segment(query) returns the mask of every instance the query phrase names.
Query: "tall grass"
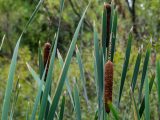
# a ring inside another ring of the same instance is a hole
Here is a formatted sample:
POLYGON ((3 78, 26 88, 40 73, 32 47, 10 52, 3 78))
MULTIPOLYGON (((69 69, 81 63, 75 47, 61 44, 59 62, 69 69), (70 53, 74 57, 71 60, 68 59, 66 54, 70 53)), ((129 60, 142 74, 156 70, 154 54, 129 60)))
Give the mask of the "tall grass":
MULTIPOLYGON (((57 48, 58 38, 60 30, 61 20, 64 4, 64 0, 60 0, 60 10, 59 25, 57 31, 53 40, 52 48, 50 52, 50 56, 49 69, 43 64, 42 49, 40 43, 38 52, 39 67, 39 74, 37 74, 31 66, 27 62, 27 66, 29 71, 33 77, 33 79, 37 81, 38 85, 37 95, 35 97, 34 104, 31 109, 31 115, 27 113, 26 115, 26 119, 34 120, 38 117, 39 120, 44 120, 42 119, 50 120, 57 119, 61 120, 64 119, 65 109, 66 104, 65 100, 67 96, 63 92, 63 88, 65 83, 70 100, 72 104, 77 120, 81 120, 83 112, 81 109, 81 105, 79 92, 80 92, 77 82, 74 83, 74 88, 72 89, 67 75, 74 51, 76 51, 76 59, 78 63, 79 67, 81 81, 83 89, 84 95, 85 100, 88 106, 93 103, 89 102, 89 98, 90 99, 87 95, 86 80, 84 72, 84 68, 80 52, 76 46, 76 44, 81 27, 86 14, 87 10, 92 2, 89 2, 86 8, 83 13, 73 36, 65 61, 64 62, 60 53, 57 48), (50 94, 56 56, 56 52, 58 53, 58 57, 61 67, 61 72, 59 76, 57 86, 54 93, 52 98, 50 94), (60 111, 58 111, 58 107, 61 100, 60 111), (47 70, 46 82, 44 81, 46 73, 47 70), (49 107, 47 107, 47 103, 49 103, 49 107)), ((124 62, 123 67, 121 72, 121 76, 118 96, 117 96, 116 100, 117 104, 111 101, 107 103, 111 112, 107 113, 105 109, 104 99, 105 89, 104 82, 105 70, 104 66, 107 61, 111 60, 114 66, 115 51, 116 45, 116 40, 118 15, 113 3, 110 4, 111 10, 111 15, 109 18, 110 26, 109 31, 106 30, 107 15, 107 9, 104 9, 103 13, 102 28, 102 41, 99 41, 99 35, 95 22, 94 25, 93 35, 94 41, 94 69, 95 71, 94 76, 97 95, 97 104, 98 108, 94 108, 98 110, 95 113, 95 120, 105 120, 114 117, 115 120, 121 119, 120 116, 121 112, 120 108, 121 98, 123 98, 123 88, 125 85, 126 77, 128 70, 130 58, 130 54, 132 54, 132 31, 128 33, 128 40, 124 62), (106 49, 106 39, 110 41, 107 41, 109 45, 108 45, 106 49)), ((155 77, 153 74, 150 80, 148 74, 148 67, 150 55, 150 46, 146 53, 145 61, 143 67, 142 75, 138 99, 137 98, 134 93, 135 87, 137 82, 142 55, 142 52, 137 53, 137 60, 136 60, 133 74, 130 86, 130 96, 132 103, 134 107, 133 111, 136 113, 136 119, 141 119, 144 111, 144 118, 148 120, 150 119, 150 103, 149 98, 155 77), (145 85, 145 95, 143 98, 143 85, 145 85)), ((38 11, 40 7, 43 3, 43 0, 40 0, 35 10, 31 16, 20 36, 15 47, 8 75, 8 78, 2 110, 2 120, 13 119, 14 110, 11 106, 11 101, 15 71, 16 69, 17 59, 19 46, 25 32, 38 11)), ((156 78, 157 82, 158 104, 160 107, 160 62, 157 60, 156 78)), ((17 93, 17 97, 14 99, 17 99, 18 95, 17 93)))

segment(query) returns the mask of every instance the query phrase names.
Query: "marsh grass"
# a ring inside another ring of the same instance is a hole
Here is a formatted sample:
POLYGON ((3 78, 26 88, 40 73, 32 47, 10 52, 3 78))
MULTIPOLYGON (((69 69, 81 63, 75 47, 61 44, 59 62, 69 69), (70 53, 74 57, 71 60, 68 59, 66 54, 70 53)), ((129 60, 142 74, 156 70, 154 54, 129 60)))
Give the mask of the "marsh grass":
MULTIPOLYGON (((57 47, 59 32, 60 32, 61 18, 63 10, 64 4, 64 0, 60 0, 60 6, 59 25, 57 31, 53 40, 50 56, 49 69, 45 66, 44 68, 42 50, 40 43, 39 46, 38 55, 39 71, 38 75, 33 68, 27 63, 28 70, 32 76, 34 80, 38 83, 38 87, 33 106, 27 108, 26 115, 26 119, 35 120, 33 119, 43 120, 44 118, 47 120, 59 119, 60 120, 65 119, 65 113, 67 109, 72 109, 73 113, 71 114, 75 114, 77 120, 81 120, 83 118, 83 114, 87 114, 88 113, 83 113, 81 105, 81 99, 84 99, 86 103, 87 109, 86 111, 90 111, 90 107, 93 106, 87 93, 86 80, 83 62, 80 51, 76 45, 81 27, 86 14, 87 10, 92 2, 90 1, 88 5, 84 11, 78 24, 74 34, 68 51, 66 57, 64 61, 57 47), (74 51, 76 51, 76 59, 78 67, 77 68, 80 74, 81 82, 80 80, 81 86, 75 79, 74 82, 70 82, 68 75, 68 71, 72 60, 74 51), (50 87, 52 84, 53 76, 55 73, 55 69, 56 53, 58 54, 58 58, 60 65, 60 71, 56 86, 54 88, 50 87), (66 91, 69 96, 70 106, 66 108, 67 104, 67 100, 66 91), (46 77, 46 81, 44 81, 45 78, 46 68, 48 72, 46 77), (49 91, 55 89, 51 96, 49 91), (47 102, 51 105, 47 108, 47 102), (65 85, 67 91, 63 90, 65 85), (83 97, 79 96, 83 93, 83 97), (47 110, 49 112, 45 114, 47 110)), ((124 96, 124 91, 125 81, 128 80, 126 76, 129 68, 130 60, 130 55, 135 51, 132 51, 132 31, 128 33, 128 41, 126 49, 126 53, 123 59, 124 63, 120 73, 121 77, 119 81, 119 92, 115 99, 108 104, 111 112, 109 114, 105 112, 104 98, 104 66, 107 60, 111 59, 116 68, 117 67, 114 63, 115 55, 117 27, 118 15, 117 10, 111 2, 110 31, 109 35, 106 32, 105 26, 107 18, 105 8, 103 12, 102 29, 102 41, 99 41, 99 35, 95 22, 93 26, 94 50, 93 56, 94 76, 94 81, 92 86, 95 87, 96 94, 95 98, 97 98, 96 102, 97 102, 94 108, 94 113, 91 118, 102 120, 110 119, 114 119, 118 120, 123 118, 121 111, 121 99, 125 96, 130 96, 130 99, 127 101, 131 101, 130 107, 131 106, 135 108, 130 110, 130 112, 134 111, 137 119, 141 119, 142 117, 148 120, 150 119, 150 94, 152 89, 154 78, 158 84, 157 86, 158 94, 158 101, 160 101, 160 62, 157 61, 156 77, 148 77, 149 72, 148 67, 150 55, 150 46, 146 52, 145 61, 143 66, 142 75, 140 89, 138 92, 139 97, 134 93, 135 87, 137 83, 141 61, 141 53, 137 53, 137 60, 134 65, 132 80, 130 80, 130 87, 128 87, 129 94, 124 96), (107 40, 109 40, 108 46, 104 45, 107 35, 110 36, 107 40), (143 88, 145 89, 144 93, 145 95, 143 98, 143 88), (112 47, 109 49, 107 48, 112 47)), ((28 27, 31 23, 34 18, 36 19, 36 14, 43 3, 43 0, 40 0, 20 36, 15 47, 10 66, 6 88, 4 100, 3 99, 2 115, 1 119, 4 120, 10 119, 10 120, 14 119, 14 106, 17 101, 20 88, 16 87, 16 93, 14 99, 14 105, 11 101, 12 97, 14 78, 16 68, 19 46, 28 27)), ((2 47, 4 39, 3 38, 0 48, 2 47)), ((113 85, 115 82, 113 79, 113 85)), ((18 87, 18 81, 17 84, 18 87)))

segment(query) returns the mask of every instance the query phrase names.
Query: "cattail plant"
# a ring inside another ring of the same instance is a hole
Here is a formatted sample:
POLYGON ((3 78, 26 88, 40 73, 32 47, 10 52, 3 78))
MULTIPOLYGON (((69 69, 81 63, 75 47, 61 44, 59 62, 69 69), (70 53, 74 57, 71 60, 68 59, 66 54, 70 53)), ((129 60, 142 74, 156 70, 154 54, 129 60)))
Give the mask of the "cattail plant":
POLYGON ((46 79, 49 67, 50 59, 50 54, 51 44, 48 42, 46 42, 44 46, 44 67, 45 65, 46 67, 45 82, 46 80, 46 79), (46 66, 46 65, 47 65, 48 66, 46 66))
POLYGON ((106 9, 106 21, 107 19, 106 23, 107 21, 106 28, 106 36, 107 34, 106 41, 106 47, 108 48, 109 47, 110 33, 110 25, 111 11, 111 5, 107 3, 104 4, 104 9, 106 9))
MULTIPOLYGON (((44 57, 43 55, 44 59, 44 65, 46 68, 45 78, 44 81, 46 81, 49 67, 50 60, 50 56, 51 44, 48 42, 46 42, 44 46, 44 57)), ((45 120, 47 118, 49 109, 50 108, 50 104, 48 101, 47 104, 45 115, 45 120)), ((51 89, 50 87, 49 95, 51 95, 51 89)), ((51 85, 50 86, 51 88, 51 85)))
POLYGON ((113 64, 109 59, 105 65, 105 76, 103 77, 105 77, 104 81, 105 79, 104 84, 104 95, 105 109, 108 114, 110 111, 109 107, 109 103, 112 102, 112 93, 113 79, 113 64))

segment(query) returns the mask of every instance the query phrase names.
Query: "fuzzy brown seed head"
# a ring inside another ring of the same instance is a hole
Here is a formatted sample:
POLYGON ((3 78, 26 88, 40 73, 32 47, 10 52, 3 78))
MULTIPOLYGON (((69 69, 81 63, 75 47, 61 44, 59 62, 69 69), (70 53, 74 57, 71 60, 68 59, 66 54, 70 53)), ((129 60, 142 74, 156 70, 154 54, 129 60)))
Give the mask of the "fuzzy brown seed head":
POLYGON ((105 87, 104 90, 104 95, 105 109, 108 114, 110 111, 109 106, 109 102, 112 102, 112 93, 113 79, 113 63, 111 61, 107 61, 107 63, 105 65, 105 74, 104 78, 105 76, 104 87, 105 87))
POLYGON ((46 78, 48 71, 50 60, 50 53, 51 45, 48 41, 46 44, 45 42, 44 49, 44 66, 48 65, 47 66, 46 70, 45 81, 46 79, 46 78))
POLYGON ((106 3, 104 3, 104 8, 108 9, 112 9, 111 8, 110 4, 106 3))

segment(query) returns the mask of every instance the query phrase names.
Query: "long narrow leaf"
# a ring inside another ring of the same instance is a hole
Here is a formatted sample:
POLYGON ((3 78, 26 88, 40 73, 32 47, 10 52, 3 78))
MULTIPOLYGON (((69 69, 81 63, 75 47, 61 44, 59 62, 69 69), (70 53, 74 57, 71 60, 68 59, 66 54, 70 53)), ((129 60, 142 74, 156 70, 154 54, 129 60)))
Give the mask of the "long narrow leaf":
POLYGON ((54 45, 54 49, 53 49, 50 61, 49 68, 46 80, 45 88, 42 98, 42 102, 40 108, 39 116, 39 120, 43 120, 43 119, 47 105, 47 98, 49 94, 49 92, 51 88, 50 85, 51 87, 52 79, 52 74, 54 69, 54 65, 55 57, 57 46, 57 40, 56 40, 54 45))
POLYGON ((95 114, 94 120, 98 120, 98 109, 95 114))
POLYGON ((117 111, 111 102, 110 104, 109 102, 109 107, 114 117, 114 120, 119 120, 119 116, 117 111))
POLYGON ((2 111, 2 120, 7 120, 8 116, 8 114, 10 107, 10 100, 13 87, 13 83, 15 71, 17 62, 18 50, 20 42, 22 35, 21 35, 18 41, 14 50, 14 51, 10 67, 8 78, 6 90, 4 100, 2 111))
POLYGON ((98 93, 98 115, 99 119, 103 119, 101 117, 102 113, 101 115, 102 111, 102 107, 103 103, 102 101, 103 89, 103 79, 102 81, 101 76, 102 78, 101 73, 102 75, 101 70, 103 67, 101 67, 100 52, 99 48, 100 49, 98 41, 98 36, 95 24, 94 25, 94 49, 95 63, 95 67, 96 67, 95 69, 97 73, 96 74, 97 78, 96 76, 97 81, 96 79, 97 83, 98 93))
POLYGON ((39 43, 38 53, 39 63, 39 68, 40 80, 42 77, 44 69, 44 65, 42 57, 42 51, 40 41, 39 43))
POLYGON ((19 95, 20 89, 21 88, 19 82, 19 78, 18 78, 15 89, 15 96, 13 96, 13 101, 11 110, 10 117, 9 119, 12 120, 13 118, 13 117, 15 110, 15 106, 16 106, 19 95))
POLYGON ((94 59, 96 59, 94 55, 93 54, 94 60, 94 74, 95 78, 94 81, 95 79, 95 84, 97 96, 98 98, 98 77, 96 64, 96 60, 94 59))
MULTIPOLYGON (((47 67, 46 65, 44 72, 42 76, 42 79, 38 81, 40 81, 39 84, 37 95, 35 100, 32 112, 31 119, 31 120, 35 120, 37 108, 38 108, 38 105, 40 101, 42 91, 42 87, 43 85, 46 72, 46 67, 47 67)), ((38 77, 34 71, 29 65, 28 63, 27 65, 29 69, 29 70, 34 78, 38 79, 38 77)))
POLYGON ((139 96, 139 104, 141 101, 142 91, 144 83, 147 70, 150 56, 150 50, 148 47, 146 54, 143 67, 142 75, 140 87, 139 96))
POLYGON ((30 107, 30 103, 28 101, 28 104, 26 112, 26 120, 29 120, 29 113, 30 107))
POLYGON ((65 103, 65 96, 63 96, 62 100, 60 113, 59 118, 59 120, 63 120, 64 113, 65 103))
POLYGON ((83 14, 76 30, 71 43, 69 50, 66 57, 65 62, 63 66, 63 68, 59 77, 58 85, 56 89, 56 90, 52 103, 49 113, 47 120, 48 118, 48 120, 53 119, 54 119, 55 112, 57 108, 60 96, 62 92, 62 90, 65 80, 67 73, 71 60, 75 47, 78 36, 78 34, 80 30, 80 28, 82 24, 85 14, 90 4, 89 4, 85 10, 83 14))
MULTIPOLYGON (((145 108, 145 97, 144 95, 142 102, 140 106, 139 113, 140 117, 141 117, 145 108)), ((150 81, 149 86, 149 93, 151 93, 152 87, 154 82, 155 76, 155 74, 153 74, 150 81)))
POLYGON ((60 13, 62 13, 64 6, 64 0, 60 0, 60 13))
POLYGON ((76 118, 77 120, 81 120, 81 112, 80 105, 79 94, 78 89, 76 83, 74 86, 74 96, 75 104, 76 118))
POLYGON ((107 12, 105 8, 103 10, 102 25, 102 40, 103 54, 105 59, 106 57, 106 46, 107 42, 106 44, 107 34, 107 16, 106 18, 107 12))
POLYGON ((22 37, 24 33, 27 29, 34 17, 38 11, 42 3, 42 0, 40 0, 36 8, 32 14, 30 18, 22 32, 18 40, 15 48, 14 51, 10 67, 8 78, 6 90, 4 100, 2 111, 2 120, 7 120, 8 116, 9 109, 10 105, 10 100, 11 94, 13 87, 13 80, 15 72, 17 60, 18 52, 19 45, 22 37))
POLYGON ((130 89, 130 95, 132 99, 134 105, 134 109, 136 112, 136 114, 137 120, 140 120, 140 117, 137 105, 135 99, 132 89, 131 87, 130 89))
POLYGON ((77 46, 76 47, 76 56, 78 63, 80 71, 81 81, 82 79, 82 84, 84 91, 84 96, 88 106, 89 106, 88 95, 87 97, 86 83, 84 71, 84 68, 82 62, 81 56, 77 46))
POLYGON ((136 64, 135 65, 133 74, 132 78, 131 87, 134 94, 134 91, 137 79, 140 65, 141 59, 141 53, 139 52, 136 60, 136 64))
POLYGON ((43 86, 42 81, 40 85, 39 85, 37 94, 36 99, 34 103, 34 104, 32 112, 31 119, 29 120, 35 120, 36 114, 36 113, 38 106, 41 96, 42 90, 42 84, 43 86))
POLYGON ((160 113, 160 60, 158 60, 156 66, 156 73, 157 85, 158 99, 158 111, 159 109, 158 113, 160 113))
MULTIPOLYGON (((37 74, 29 64, 27 63, 28 70, 29 70, 31 74, 34 79, 35 80, 36 80, 39 86, 42 84, 43 84, 42 89, 43 93, 45 89, 44 82, 42 80, 44 79, 41 80, 37 74)), ((48 94, 48 100, 50 103, 51 105, 51 98, 48 94)), ((44 70, 44 72, 45 72, 45 71, 44 70)), ((44 73, 43 72, 43 74, 44 74, 44 73)), ((42 78, 43 78, 43 77, 42 76, 42 78)))
POLYGON ((119 93, 118 105, 119 107, 120 102, 123 89, 123 87, 124 85, 127 72, 129 61, 131 48, 132 38, 132 36, 130 32, 127 46, 125 57, 125 60, 123 65, 123 69, 121 79, 121 81, 119 93))
POLYGON ((36 14, 40 8, 44 0, 39 0, 39 1, 34 11, 28 21, 27 24, 26 24, 24 29, 23 32, 25 32, 30 24, 34 18, 36 14))
POLYGON ((146 76, 145 80, 146 78, 145 83, 145 118, 146 120, 150 120, 150 113, 149 100, 149 88, 148 79, 148 75, 146 75, 146 76))
MULTIPOLYGON (((71 87, 69 83, 68 77, 67 76, 65 81, 68 92, 71 100, 71 102, 74 108, 74 103, 71 90, 71 87)), ((62 57, 59 51, 60 50, 57 50, 58 56, 59 61, 60 61, 61 66, 62 68, 64 63, 62 57)))
POLYGON ((115 49, 116 38, 117 26, 117 20, 118 22, 117 17, 118 19, 117 14, 117 10, 113 10, 116 11, 114 13, 114 17, 113 21, 112 30, 111 35, 112 33, 111 37, 112 35, 111 42, 111 60, 113 63, 115 49))

